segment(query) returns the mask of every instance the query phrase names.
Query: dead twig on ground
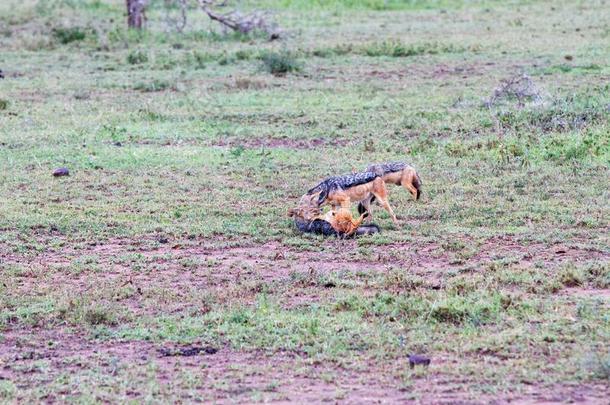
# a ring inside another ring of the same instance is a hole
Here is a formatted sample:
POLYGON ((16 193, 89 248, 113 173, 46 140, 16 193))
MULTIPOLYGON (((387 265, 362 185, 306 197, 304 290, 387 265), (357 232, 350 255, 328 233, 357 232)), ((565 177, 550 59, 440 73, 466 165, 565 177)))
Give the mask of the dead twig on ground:
POLYGON ((268 35, 270 40, 279 39, 282 35, 282 31, 275 23, 271 22, 267 12, 257 11, 248 14, 244 14, 238 11, 234 11, 227 13, 220 13, 214 10, 213 7, 222 5, 211 0, 199 0, 199 4, 201 8, 211 19, 220 23, 225 27, 237 32, 244 34, 250 34, 257 31, 263 32, 268 35))

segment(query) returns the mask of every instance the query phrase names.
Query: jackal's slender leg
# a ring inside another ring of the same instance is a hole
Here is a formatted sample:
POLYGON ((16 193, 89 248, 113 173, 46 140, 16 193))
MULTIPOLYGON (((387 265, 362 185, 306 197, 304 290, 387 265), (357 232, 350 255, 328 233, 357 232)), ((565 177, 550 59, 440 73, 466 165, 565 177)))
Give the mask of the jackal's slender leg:
POLYGON ((379 197, 376 197, 380 200, 379 201, 382 206, 390 215, 394 224, 398 227, 398 222, 397 218, 392 209, 387 199, 383 199, 379 197))
POLYGON ((372 195, 370 195, 370 196, 360 202, 359 205, 358 209, 359 213, 365 215, 363 214, 368 213, 368 216, 365 217, 365 222, 369 223, 372 219, 371 206, 372 195))
POLYGON ((398 227, 398 221, 388 201, 388 195, 387 188, 384 181, 380 177, 375 180, 374 190, 372 192, 375 197, 379 200, 379 202, 383 207, 390 215, 394 224, 398 227))
POLYGON ((415 172, 411 170, 404 173, 401 179, 401 183, 404 188, 409 192, 411 193, 415 201, 418 197, 418 192, 415 186, 413 185, 415 181, 416 176, 415 172))
POLYGON ((404 188, 409 192, 410 192, 413 197, 413 199, 417 200, 417 190, 412 184, 408 183, 403 183, 404 188))

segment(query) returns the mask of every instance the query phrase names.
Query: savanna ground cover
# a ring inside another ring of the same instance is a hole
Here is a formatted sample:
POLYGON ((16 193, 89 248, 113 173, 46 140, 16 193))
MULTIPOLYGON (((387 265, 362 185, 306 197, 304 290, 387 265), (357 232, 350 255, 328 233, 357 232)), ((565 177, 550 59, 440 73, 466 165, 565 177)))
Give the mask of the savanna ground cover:
POLYGON ((241 2, 242 9, 270 9, 287 35, 271 43, 263 36, 225 35, 197 9, 188 10, 189 25, 181 35, 168 29, 163 2, 152 3, 145 32, 126 31, 123 0, 3 0, 0 9, 0 157, 0 401, 5 402, 227 402, 294 401, 476 403, 515 401, 606 401, 610 392, 610 304, 609 227, 610 3, 606 1, 326 1, 300 0, 241 2), (417 167, 424 184, 422 201, 412 202, 404 190, 391 186, 389 199, 400 219, 398 228, 378 206, 373 213, 383 233, 350 241, 298 234, 285 214, 307 189, 326 176, 364 169, 368 163, 401 159, 417 167), (523 74, 531 79, 532 90, 523 97, 495 91, 505 79, 523 74), (432 357, 430 367, 410 369, 406 357, 413 352, 432 357), (51 177, 56 167, 69 167, 70 177, 51 177))

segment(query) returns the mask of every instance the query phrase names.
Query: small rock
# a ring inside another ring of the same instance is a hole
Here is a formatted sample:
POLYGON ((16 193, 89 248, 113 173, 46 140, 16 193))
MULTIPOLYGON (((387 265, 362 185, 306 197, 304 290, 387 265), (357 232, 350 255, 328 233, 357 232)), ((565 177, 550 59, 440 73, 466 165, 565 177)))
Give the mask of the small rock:
POLYGON ((70 174, 69 169, 62 167, 63 168, 58 168, 54 170, 52 174, 53 174, 54 177, 69 176, 70 174))
POLYGON ((0 69, 0 79, 6 78, 5 77, 3 71, 0 69))
POLYGON ((158 242, 162 244, 165 244, 169 242, 169 239, 164 237, 160 237, 162 238, 159 238, 158 242))
POLYGON ((409 358, 409 362, 410 368, 414 368, 416 364, 417 365, 420 365, 429 366, 431 359, 425 356, 421 355, 409 355, 408 360, 409 358))
POLYGON ((565 60, 570 61, 572 61, 574 59, 572 55, 566 55, 564 56, 565 60))

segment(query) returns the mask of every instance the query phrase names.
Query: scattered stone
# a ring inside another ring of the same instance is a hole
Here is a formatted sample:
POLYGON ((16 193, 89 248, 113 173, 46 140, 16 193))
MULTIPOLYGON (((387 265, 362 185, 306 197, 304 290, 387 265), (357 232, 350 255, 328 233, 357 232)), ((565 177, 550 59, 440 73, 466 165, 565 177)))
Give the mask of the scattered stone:
POLYGON ((177 348, 161 348, 159 351, 161 355, 166 357, 171 356, 193 356, 197 355, 201 353, 210 354, 214 354, 219 350, 208 346, 204 347, 200 347, 194 346, 193 347, 177 348))
POLYGON ((425 356, 421 355, 409 355, 408 360, 409 358, 409 364, 411 369, 412 369, 417 365, 429 366, 431 361, 431 359, 425 356))
POLYGON ((0 68, 0 79, 4 79, 5 77, 3 72, 0 68))
POLYGON ((571 55, 566 55, 564 56, 565 60, 570 61, 571 61, 575 58, 571 55))
POLYGON ((164 237, 162 237, 158 239, 158 242, 162 244, 165 244, 169 242, 169 239, 164 237))
POLYGON ((69 169, 65 168, 66 167, 62 167, 54 170, 52 174, 53 174, 54 177, 69 176, 70 174, 69 169))

